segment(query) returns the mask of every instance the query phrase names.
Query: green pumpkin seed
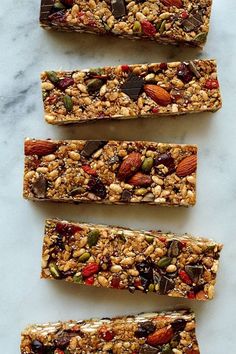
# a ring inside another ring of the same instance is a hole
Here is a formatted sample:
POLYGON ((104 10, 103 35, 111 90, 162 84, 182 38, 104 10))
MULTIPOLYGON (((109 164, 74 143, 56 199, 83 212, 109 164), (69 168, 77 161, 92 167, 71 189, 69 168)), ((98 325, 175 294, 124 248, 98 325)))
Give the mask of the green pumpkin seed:
POLYGON ((155 288, 155 285, 153 284, 149 284, 148 291, 150 292, 154 292, 155 288))
POLYGON ((154 161, 152 157, 147 157, 149 158, 145 158, 142 164, 142 167, 141 168, 143 172, 148 173, 150 172, 153 166, 154 161))
POLYGON ((168 264, 169 266, 172 260, 172 258, 168 257, 164 257, 162 258, 161 258, 157 264, 158 267, 160 268, 164 268, 168 266, 168 264))
POLYGON ((97 243, 100 236, 100 231, 98 230, 93 230, 89 232, 88 235, 88 243, 89 247, 95 246, 97 243))
POLYGON ((90 257, 90 253, 86 252, 84 252, 78 259, 79 262, 83 263, 87 261, 90 257))
POLYGON ((66 94, 63 98, 64 105, 67 111, 68 112, 72 111, 73 107, 73 102, 71 97, 67 95, 66 94))
POLYGON ((51 262, 49 265, 49 269, 51 274, 55 279, 59 279, 61 277, 60 272, 57 266, 54 262, 51 262))
POLYGON ((139 21, 135 21, 133 27, 133 32, 140 33, 142 30, 141 23, 139 21))
POLYGON ((54 9, 59 11, 60 10, 66 9, 65 8, 65 7, 60 1, 56 1, 54 5, 53 6, 54 9))
POLYGON ((146 241, 150 244, 152 244, 154 240, 154 236, 150 235, 146 235, 145 237, 146 241))
POLYGON ((164 354, 172 354, 173 352, 171 348, 170 344, 167 344, 163 346, 162 349, 161 353, 164 354))
POLYGON ((47 71, 46 73, 49 80, 54 84, 58 83, 59 81, 59 79, 54 71, 47 71))
POLYGON ((86 84, 87 84, 87 87, 88 91, 92 93, 97 91, 100 90, 100 89, 103 85, 103 81, 100 79, 91 79, 89 80, 88 80, 86 84))
POLYGON ((163 20, 160 26, 159 31, 160 35, 161 33, 162 35, 165 30, 166 20, 163 20))
POLYGON ((160 27, 161 27, 162 21, 160 21, 156 23, 155 26, 157 31, 159 31, 160 27))
POLYGON ((83 283, 83 279, 82 275, 74 275, 73 278, 73 282, 77 284, 82 284, 83 283))
POLYGON ((207 33, 206 32, 202 32, 198 34, 194 37, 193 41, 201 42, 205 42, 207 37, 207 33))

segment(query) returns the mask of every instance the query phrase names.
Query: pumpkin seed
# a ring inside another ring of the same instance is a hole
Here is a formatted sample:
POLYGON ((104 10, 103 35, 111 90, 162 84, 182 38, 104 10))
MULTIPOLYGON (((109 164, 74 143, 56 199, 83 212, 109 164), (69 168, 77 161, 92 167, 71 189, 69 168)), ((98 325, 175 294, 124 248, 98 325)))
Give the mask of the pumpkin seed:
POLYGON ((100 234, 99 230, 93 230, 89 232, 88 235, 88 243, 89 247, 95 246, 97 243, 100 236, 100 234))
POLYGON ((46 74, 49 80, 54 84, 58 83, 59 82, 59 78, 58 77, 54 71, 47 71, 46 74))
POLYGON ((71 97, 67 95, 66 94, 63 98, 64 105, 67 111, 68 112, 72 111, 73 107, 73 102, 71 97))
POLYGON ((54 262, 51 262, 49 265, 49 269, 51 274, 55 279, 59 279, 61 276, 60 272, 57 266, 54 262))
POLYGON ((82 284, 83 283, 83 279, 82 275, 74 275, 73 280, 74 283, 78 284, 82 284))
POLYGON ((90 257, 90 253, 86 252, 82 254, 78 259, 79 262, 83 263, 87 261, 90 257))
POLYGON ((154 161, 152 157, 147 157, 149 158, 145 158, 142 164, 142 167, 141 168, 143 172, 148 173, 150 172, 153 166, 154 161))
POLYGON ((157 264, 159 268, 164 268, 168 266, 168 264, 169 266, 172 260, 170 257, 164 257, 162 258, 161 258, 157 264))

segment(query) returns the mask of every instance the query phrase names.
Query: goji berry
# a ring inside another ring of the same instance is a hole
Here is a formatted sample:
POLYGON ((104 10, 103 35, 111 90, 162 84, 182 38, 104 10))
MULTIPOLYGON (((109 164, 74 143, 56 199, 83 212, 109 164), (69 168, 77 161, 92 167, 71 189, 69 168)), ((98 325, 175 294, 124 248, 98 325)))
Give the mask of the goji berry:
POLYGON ((68 78, 61 79, 56 85, 60 90, 64 90, 70 86, 74 84, 74 82, 73 78, 72 78, 66 77, 68 78))
POLYGON ((189 291, 187 294, 188 299, 195 299, 195 293, 193 291, 189 291))
POLYGON ((180 270, 179 272, 179 276, 183 282, 189 285, 193 284, 192 283, 192 281, 188 275, 184 270, 180 270))
POLYGON ((99 333, 102 338, 106 341, 111 341, 114 337, 114 332, 111 330, 107 329, 107 327, 103 326, 99 329, 99 333))
POLYGON ((82 166, 82 169, 87 173, 90 175, 96 176, 97 174, 96 170, 92 169, 89 165, 86 165, 82 166))
POLYGON ((65 236, 71 236, 75 234, 77 232, 81 231, 81 228, 79 226, 68 223, 58 222, 56 225, 55 231, 59 233, 60 235, 65 236))
POLYGON ((157 31, 154 25, 150 22, 146 20, 144 20, 141 22, 142 28, 142 30, 145 35, 149 36, 153 36, 155 35, 157 31))
POLYGON ((157 107, 153 107, 152 109, 152 113, 154 113, 154 114, 159 112, 159 108, 157 107))
POLYGON ((189 17, 189 16, 188 12, 184 10, 181 14, 181 18, 185 19, 189 17))
POLYGON ((162 70, 166 70, 168 68, 167 63, 160 63, 160 69, 162 70))
POLYGON ((122 65, 121 68, 123 72, 129 72, 130 70, 130 69, 129 65, 122 65))
POLYGON ((82 275, 84 278, 88 278, 97 273, 98 273, 100 267, 99 266, 97 263, 88 263, 90 264, 86 265, 82 271, 82 275))
POLYGON ((111 285, 113 288, 117 288, 117 290, 120 286, 120 277, 118 276, 114 276, 111 281, 111 285))
POLYGON ((56 349, 54 352, 54 354, 64 354, 64 351, 60 349, 56 349))
POLYGON ((88 278, 86 278, 85 283, 87 285, 93 285, 94 283, 94 277, 92 276, 88 278))
POLYGON ((219 88, 219 83, 217 79, 208 79, 205 84, 205 88, 210 89, 215 89, 219 88))

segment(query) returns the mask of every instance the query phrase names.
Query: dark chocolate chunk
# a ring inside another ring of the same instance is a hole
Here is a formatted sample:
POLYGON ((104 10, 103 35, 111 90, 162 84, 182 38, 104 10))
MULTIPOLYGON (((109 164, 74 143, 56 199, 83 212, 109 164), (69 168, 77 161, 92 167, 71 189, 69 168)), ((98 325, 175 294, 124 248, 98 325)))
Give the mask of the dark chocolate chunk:
POLYGON ((128 190, 123 190, 120 201, 123 202, 129 202, 132 196, 131 192, 128 190))
POLYGON ((47 20, 49 15, 50 15, 53 9, 54 4, 54 0, 42 0, 41 3, 40 17, 40 21, 43 20, 47 20))
POLYGON ((84 146, 83 150, 81 151, 81 155, 86 158, 88 158, 94 153, 101 148, 108 142, 106 141, 87 141, 84 146))
POLYGON ((175 285, 175 282, 171 279, 170 279, 166 276, 162 276, 160 277, 159 286, 159 292, 162 296, 163 295, 167 294, 170 290, 174 289, 175 285))
POLYGON ((59 22, 64 22, 65 18, 66 11, 64 10, 59 10, 61 11, 54 12, 49 15, 48 18, 51 22, 56 22, 61 23, 59 22))
POLYGON ((151 262, 147 261, 143 261, 140 263, 136 264, 136 267, 142 277, 148 280, 152 281, 153 279, 153 266, 151 262))
POLYGON ((185 269, 186 272, 194 283, 198 283, 203 272, 203 266, 197 265, 187 265, 186 264, 185 269))
POLYGON ((141 92, 144 82, 143 78, 140 77, 135 74, 130 74, 127 79, 121 87, 121 90, 131 98, 131 99, 136 100, 137 100, 141 92))
POLYGON ((173 329, 175 332, 182 331, 185 329, 186 324, 186 320, 182 319, 178 319, 176 320, 171 324, 173 329))
POLYGON ((125 1, 123 0, 111 0, 112 13, 115 18, 118 19, 121 17, 126 15, 126 10, 125 1))
POLYGON ((88 183, 88 188, 89 186, 90 191, 100 198, 103 199, 105 199, 106 195, 106 188, 102 181, 97 177, 91 177, 88 183))
POLYGON ((182 25, 183 27, 186 32, 190 32, 196 30, 201 26, 203 22, 201 13, 198 12, 200 11, 195 10, 191 12, 188 18, 187 18, 182 21, 182 25))
POLYGON ((41 174, 40 174, 36 181, 32 183, 32 190, 34 194, 37 198, 45 198, 48 184, 46 178, 41 174))
POLYGON ((44 350, 44 346, 42 342, 41 344, 41 342, 37 340, 33 340, 31 344, 31 347, 34 353, 41 354, 43 354, 44 350))
POLYGON ((155 348, 147 344, 144 344, 144 346, 143 344, 139 350, 139 354, 156 354, 160 353, 160 348, 155 348))
POLYGON ((138 328, 135 333, 135 336, 139 338, 146 337, 150 334, 154 332, 156 328, 156 327, 153 322, 149 321, 147 321, 139 324, 138 328))
POLYGON ((171 240, 168 250, 168 256, 171 257, 177 257, 179 255, 180 247, 180 242, 177 240, 173 240, 172 242, 171 240))

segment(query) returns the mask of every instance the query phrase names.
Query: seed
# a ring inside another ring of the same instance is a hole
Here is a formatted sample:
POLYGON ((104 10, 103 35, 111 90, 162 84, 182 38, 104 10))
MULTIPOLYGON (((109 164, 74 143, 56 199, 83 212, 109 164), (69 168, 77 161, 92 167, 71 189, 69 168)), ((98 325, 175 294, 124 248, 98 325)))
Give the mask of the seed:
POLYGON ((54 84, 56 84, 59 80, 59 79, 54 71, 49 71, 47 72, 46 73, 46 74, 49 80, 54 84))
POLYGON ((68 112, 72 111, 73 107, 73 102, 71 97, 67 95, 66 94, 63 98, 64 105, 67 111, 68 112))
POLYGON ((151 242, 152 244, 154 240, 154 236, 148 235, 146 235, 145 238, 147 242, 151 244, 151 242))
POLYGON ((78 259, 79 262, 83 263, 87 261, 90 257, 90 253, 86 252, 82 254, 78 259))
POLYGON ((171 348, 170 344, 167 344, 163 346, 162 349, 161 353, 164 354, 172 354, 173 352, 171 348))
POLYGON ((142 31, 141 24, 139 21, 135 21, 133 27, 133 31, 136 32, 141 32, 142 31))
POLYGON ((174 273, 177 269, 178 268, 174 265, 170 264, 171 265, 167 266, 166 271, 169 273, 174 273))
POLYGON ((88 80, 87 84, 87 88, 90 93, 93 93, 97 91, 102 87, 103 83, 104 82, 100 79, 91 79, 89 80, 88 80))
POLYGON ((160 259, 158 263, 157 262, 158 267, 163 268, 169 266, 172 260, 170 257, 164 257, 160 259))
POLYGON ((88 243, 89 247, 95 246, 97 243, 100 236, 100 234, 99 230, 93 230, 89 232, 88 237, 88 243))
POLYGON ((98 276, 98 281, 101 286, 106 287, 108 286, 108 280, 103 276, 98 276))
POLYGON ((74 275, 73 280, 74 283, 78 284, 82 284, 83 282, 83 280, 82 275, 74 275))
POLYGON ((49 269, 51 273, 51 274, 55 279, 59 279, 61 275, 60 276, 60 272, 57 266, 54 262, 51 262, 49 265, 49 269))
POLYGON ((147 157, 149 158, 145 158, 142 164, 142 167, 141 168, 143 172, 148 173, 150 172, 153 166, 154 161, 152 157, 147 157))
POLYGON ((122 269, 122 267, 118 265, 113 265, 115 266, 112 266, 110 270, 112 271, 110 272, 116 273, 120 272, 122 269))
POLYGON ((162 34, 165 30, 166 20, 163 20, 161 23, 159 30, 159 33, 162 34))

